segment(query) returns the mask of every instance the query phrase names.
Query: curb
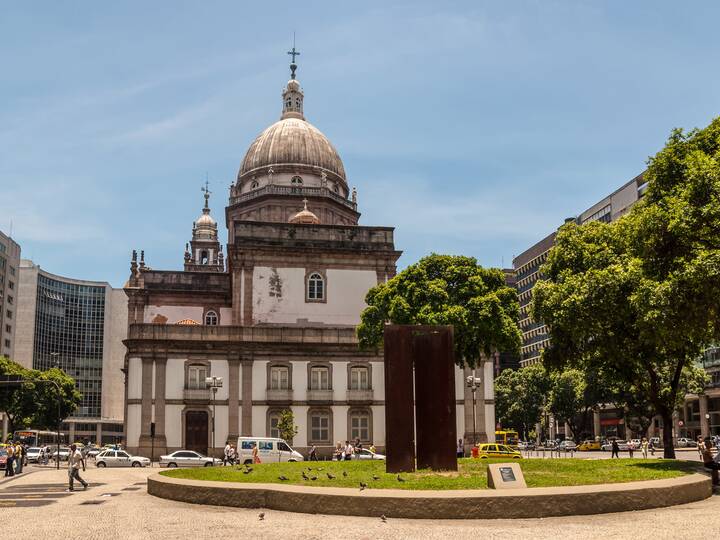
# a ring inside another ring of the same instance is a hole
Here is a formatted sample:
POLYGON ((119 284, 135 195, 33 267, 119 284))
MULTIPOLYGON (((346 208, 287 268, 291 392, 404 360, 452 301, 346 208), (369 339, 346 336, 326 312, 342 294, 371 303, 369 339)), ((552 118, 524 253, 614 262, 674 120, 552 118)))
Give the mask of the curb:
POLYGON ((158 497, 187 503, 246 508, 261 508, 300 513, 378 517, 382 515, 395 518, 432 519, 488 519, 533 518, 610 513, 658 508, 699 501, 712 496, 711 479, 703 474, 692 474, 674 479, 595 485, 505 490, 475 490, 417 491, 385 489, 360 491, 348 488, 308 488, 304 486, 201 481, 171 478, 156 473, 148 477, 147 493, 158 497))

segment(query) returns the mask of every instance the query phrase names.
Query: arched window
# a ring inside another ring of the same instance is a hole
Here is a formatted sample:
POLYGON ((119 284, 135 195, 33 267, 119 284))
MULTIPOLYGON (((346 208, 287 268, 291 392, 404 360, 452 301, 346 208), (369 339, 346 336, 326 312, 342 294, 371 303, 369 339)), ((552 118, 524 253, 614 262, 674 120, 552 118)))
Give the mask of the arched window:
POLYGON ((213 326, 218 325, 218 316, 216 312, 211 310, 206 313, 205 318, 205 325, 213 326))
POLYGON ((303 183, 303 179, 299 176, 295 176, 291 178, 291 185, 295 187, 302 187, 303 183))
POLYGON ((201 253, 200 260, 200 264, 208 264, 209 260, 208 252, 205 250, 204 249, 201 253))
POLYGON ((310 390, 330 390, 330 370, 326 367, 319 366, 321 367, 312 367, 310 371, 310 390))
POLYGON ((299 109, 301 108, 301 101, 299 97, 298 96, 295 100, 296 108, 299 109))
POLYGON ((370 388, 369 381, 369 371, 367 367, 352 367, 350 371, 350 390, 367 390, 370 388))
POLYGON ((339 189, 337 184, 334 184, 333 189, 333 190, 335 193, 339 193, 339 189))
POLYGON ((271 410, 268 414, 268 437, 276 438, 280 438, 280 433, 278 428, 278 424, 280 419, 280 411, 275 410, 271 410))
POLYGON ((307 286, 307 299, 312 301, 325 300, 325 286, 324 279, 321 274, 315 272, 310 275, 308 279, 307 286))
POLYGON ((349 414, 350 418, 349 427, 349 436, 352 441, 358 439, 362 442, 371 442, 371 416, 369 410, 351 410, 349 414))
POLYGON ((251 189, 257 189, 259 187, 259 183, 255 180, 253 180, 251 184, 251 189))

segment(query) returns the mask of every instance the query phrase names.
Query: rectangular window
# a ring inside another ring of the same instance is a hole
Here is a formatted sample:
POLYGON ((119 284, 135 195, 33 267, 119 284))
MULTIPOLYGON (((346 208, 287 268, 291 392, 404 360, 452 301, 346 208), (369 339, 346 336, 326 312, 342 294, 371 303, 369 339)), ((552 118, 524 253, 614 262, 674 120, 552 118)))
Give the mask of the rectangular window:
POLYGON ((6 339, 5 338, 4 343, 6 348, 10 348, 11 344, 10 340, 6 339))
POLYGON ((6 332, 10 333, 12 332, 12 328, 11 325, 7 324, 6 323, 5 328, 6 332))
POLYGON ((355 367, 351 369, 351 375, 350 388, 354 390, 365 390, 369 389, 369 372, 367 368, 363 367, 355 367))
POLYGON ((14 300, 13 296, 8 295, 7 300, 8 304, 11 305, 14 303, 14 300))
POLYGON ((8 281, 8 288, 12 290, 13 288, 14 290, 14 282, 12 281, 8 281))
POLYGON ((6 315, 7 319, 12 319, 12 311, 8 310, 6 310, 6 315))
POLYGON ((351 416, 351 425, 350 436, 352 440, 359 439, 362 441, 370 441, 369 426, 369 415, 365 414, 355 414, 351 416))
POLYGON ((207 366, 189 366, 188 371, 188 389, 206 389, 206 384, 205 380, 207 376, 207 366))
POLYGON ((264 451, 272 451, 273 449, 273 442, 269 441, 260 441, 259 444, 259 450, 264 451))
POLYGON ((279 416, 275 415, 271 415, 273 416, 270 416, 270 431, 269 436, 275 438, 280 438, 280 433, 278 427, 279 420, 279 416))
POLYGON ((316 390, 329 390, 329 372, 328 368, 322 367, 318 367, 316 368, 311 368, 311 389, 316 390))
POLYGON ((329 431, 330 419, 328 413, 316 413, 311 416, 311 440, 318 442, 330 442, 330 437, 329 431))
POLYGON ((12 267, 9 267, 10 271, 10 275, 12 276, 15 276, 16 272, 14 267, 10 266, 12 267))
POLYGON ((272 389, 285 390, 289 389, 289 371, 287 367, 277 366, 271 368, 270 376, 271 374, 270 387, 272 389))
POLYGON ((253 441, 242 441, 241 444, 241 449, 244 450, 252 450, 253 446, 256 443, 253 441))

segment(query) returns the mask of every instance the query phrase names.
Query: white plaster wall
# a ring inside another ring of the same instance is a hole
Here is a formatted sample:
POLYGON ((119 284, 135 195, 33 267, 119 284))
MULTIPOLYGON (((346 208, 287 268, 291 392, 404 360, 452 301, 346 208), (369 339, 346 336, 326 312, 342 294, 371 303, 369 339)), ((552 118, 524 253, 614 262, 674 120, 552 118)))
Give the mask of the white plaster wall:
POLYGON ((456 426, 457 434, 456 439, 462 438, 464 433, 464 405, 456 405, 456 426))
POLYGON ((349 408, 348 406, 332 406, 333 414, 333 428, 335 441, 333 441, 333 447, 336 441, 341 441, 343 443, 350 438, 349 428, 347 420, 347 415, 349 408))
POLYGON ((229 396, 229 391, 228 387, 229 381, 229 369, 227 360, 211 360, 210 363, 211 367, 209 376, 221 377, 223 380, 223 386, 219 388, 215 397, 218 400, 227 400, 229 396))
MULTIPOLYGON (((260 400, 264 400, 266 396, 266 391, 267 385, 266 381, 267 375, 267 367, 268 361, 262 360, 255 360, 252 365, 252 401, 260 400)), ((257 425, 253 419, 253 426, 257 425)), ((261 435, 263 433, 257 433, 257 435, 261 435)))
POLYGON ((259 405, 252 407, 252 436, 259 437, 266 436, 266 419, 268 407, 259 405))
POLYGON ((170 405, 166 404, 165 414, 166 418, 165 432, 168 447, 182 447, 182 415, 183 405, 170 405))
POLYGON ((384 362, 372 362, 372 388, 374 392, 374 399, 379 400, 385 399, 384 372, 384 362))
POLYGON ((485 404, 485 431, 488 437, 488 440, 493 440, 494 438, 496 424, 495 419, 495 409, 494 404, 485 404))
POLYGON ((371 406, 373 426, 373 443, 377 446, 385 446, 385 406, 371 406))
POLYGON ((122 341, 127 337, 128 325, 128 299, 123 289, 113 289, 107 285, 106 290, 105 323, 104 328, 104 347, 102 377, 102 396, 101 411, 104 418, 122 420, 124 413, 124 379, 122 371, 127 350, 122 341))
POLYGON ((220 321, 220 325, 224 326, 228 325, 232 325, 232 308, 219 308, 220 321))
POLYGON ((141 399, 142 389, 142 362, 140 358, 135 357, 128 360, 128 399, 141 399))
MULTIPOLYGON (((483 379, 485 400, 486 399, 490 400, 494 399, 494 371, 492 362, 485 362, 483 367, 483 371, 482 375, 483 379)), ((494 425, 494 414, 493 416, 493 427, 494 425)), ((494 427, 493 430, 494 433, 494 427)))
POLYGON ((345 401, 347 398, 347 391, 348 381, 347 368, 348 362, 333 362, 333 378, 332 376, 333 399, 337 401, 345 401))
POLYGON ((308 445, 307 442, 308 439, 307 434, 308 425, 307 420, 308 406, 293 406, 292 409, 295 419, 295 423, 298 430, 297 434, 293 440, 293 445, 299 447, 308 445))
POLYGON ((307 399, 307 390, 308 382, 307 371, 309 362, 303 361, 292 362, 293 367, 292 374, 292 378, 293 400, 302 401, 307 399))
POLYGON ((168 359, 166 366, 166 391, 165 393, 166 399, 184 399, 184 393, 183 393, 185 381, 184 369, 185 359, 175 359, 168 359))
POLYGON ((462 368, 456 367, 455 370, 455 391, 456 400, 464 400, 465 380, 465 376, 462 368))
MULTIPOLYGON (((220 448, 224 447, 227 441, 228 431, 228 406, 224 405, 217 405, 215 415, 215 447, 220 448)), ((212 422, 209 427, 212 429, 212 422)), ((212 413, 212 405, 210 408, 212 413)))
POLYGON ((203 306, 172 306, 150 305, 145 307, 144 318, 144 323, 152 323, 154 318, 159 315, 167 318, 167 324, 174 324, 183 319, 191 319, 202 324, 203 306))
POLYGON ((377 284, 376 272, 366 270, 328 270, 326 286, 327 303, 305 303, 305 268, 285 268, 255 267, 253 275, 253 319, 257 323, 294 324, 300 322, 348 325, 354 325, 359 323, 361 311, 366 307, 364 299, 368 290, 377 284), (278 287, 272 288, 270 278, 278 280, 278 287))
POLYGON ((126 419, 127 425, 127 438, 126 445, 130 447, 135 447, 139 446, 140 429, 141 419, 141 404, 131 404, 127 406, 128 419, 126 419))

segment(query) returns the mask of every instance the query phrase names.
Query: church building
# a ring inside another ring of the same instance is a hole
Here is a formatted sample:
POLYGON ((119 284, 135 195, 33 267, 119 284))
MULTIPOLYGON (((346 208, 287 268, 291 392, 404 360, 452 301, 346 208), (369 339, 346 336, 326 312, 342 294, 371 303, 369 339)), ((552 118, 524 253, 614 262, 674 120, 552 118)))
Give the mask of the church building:
MULTIPOLYGON (((382 351, 361 351, 355 333, 368 289, 393 277, 401 252, 395 248, 393 227, 361 226, 356 189, 350 188, 342 161, 333 144, 304 117, 304 92, 295 76, 297 65, 292 61, 290 78, 282 94, 282 116, 257 137, 245 154, 224 214, 229 240, 224 254, 209 202, 210 192, 205 188, 203 213, 193 224, 191 241, 186 245, 183 270, 154 270, 145 264, 145 254, 133 252, 129 279, 125 286, 129 306, 125 393, 125 439, 128 450, 149 456, 184 448, 219 455, 226 442, 241 436, 279 436, 277 426, 280 412, 292 409, 298 431, 291 444, 301 452, 316 444, 320 454, 329 455, 336 441, 359 440, 382 449, 385 441, 384 386, 382 351), (213 390, 205 386, 207 377, 222 377, 222 386, 213 390)), ((494 420, 492 359, 487 359, 477 373, 483 380, 473 416, 473 399, 463 380, 469 371, 456 369, 458 436, 472 441, 474 417, 478 442, 493 438, 494 420)))

